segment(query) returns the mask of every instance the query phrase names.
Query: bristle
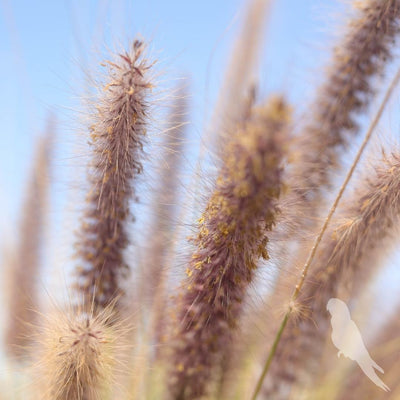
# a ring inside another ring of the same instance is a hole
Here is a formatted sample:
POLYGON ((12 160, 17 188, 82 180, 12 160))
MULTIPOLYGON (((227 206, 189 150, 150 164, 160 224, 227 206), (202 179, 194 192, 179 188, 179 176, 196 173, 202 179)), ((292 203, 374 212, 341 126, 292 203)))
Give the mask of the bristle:
POLYGON ((375 266, 376 252, 385 251, 385 243, 393 226, 393 221, 397 220, 400 212, 400 156, 396 153, 384 159, 376 169, 374 176, 366 176, 356 195, 343 203, 341 214, 345 217, 338 220, 330 235, 325 236, 312 266, 312 273, 301 294, 297 300, 307 312, 300 321, 289 323, 280 345, 280 349, 275 360, 264 389, 264 396, 273 395, 276 399, 287 398, 287 393, 283 390, 294 383, 309 383, 315 373, 324 342, 329 332, 329 315, 326 310, 326 305, 330 298, 336 297, 339 290, 346 286, 347 290, 367 280, 375 266), (296 348, 295 352, 290 350, 296 348))
POLYGON ((94 303, 95 307, 104 308, 114 299, 122 294, 121 279, 130 271, 123 254, 128 242, 127 223, 130 218, 129 202, 135 198, 133 182, 142 171, 141 154, 145 138, 148 106, 148 93, 152 86, 149 77, 149 70, 151 66, 143 56, 144 46, 142 42, 135 40, 129 53, 122 54, 113 62, 109 62, 109 80, 99 101, 91 130, 91 142, 93 154, 90 178, 91 187, 87 199, 87 208, 79 235, 78 254, 84 264, 77 269, 79 278, 77 289, 85 296, 88 305, 94 303))
POLYGON ((252 116, 236 134, 227 148, 222 167, 215 189, 199 222, 199 233, 193 240, 197 247, 186 270, 187 278, 183 284, 178 313, 178 327, 175 339, 175 347, 171 362, 175 367, 171 374, 171 393, 174 399, 193 399, 202 397, 210 384, 213 369, 219 362, 237 324, 246 290, 253 279, 259 258, 268 259, 266 247, 268 240, 267 233, 274 226, 277 213, 277 201, 282 187, 281 176, 281 165, 286 143, 283 129, 287 122, 289 113, 286 103, 280 98, 272 98, 266 107, 254 110, 252 116))
POLYGON ((19 357, 26 353, 26 346, 30 344, 32 325, 35 320, 38 303, 37 283, 39 277, 41 261, 40 253, 43 238, 49 187, 50 159, 55 130, 54 118, 50 116, 44 137, 39 139, 35 152, 31 175, 28 182, 26 195, 21 215, 18 247, 13 255, 8 273, 8 319, 6 327, 5 341, 8 353, 14 357, 19 357))

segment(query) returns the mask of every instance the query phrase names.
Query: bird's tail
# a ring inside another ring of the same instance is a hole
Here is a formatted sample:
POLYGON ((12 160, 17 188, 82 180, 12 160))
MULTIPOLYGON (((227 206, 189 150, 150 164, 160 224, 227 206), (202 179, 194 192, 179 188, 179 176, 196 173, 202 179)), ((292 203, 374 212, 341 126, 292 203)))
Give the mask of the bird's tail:
POLYGON ((371 359, 364 359, 366 360, 361 360, 358 363, 360 367, 364 373, 372 382, 383 390, 387 392, 391 389, 380 379, 376 373, 374 368, 376 368, 381 372, 383 373, 383 369, 379 366, 371 359))
POLYGON ((378 365, 375 361, 371 359, 371 361, 373 368, 374 368, 383 374, 384 372, 383 368, 378 365))

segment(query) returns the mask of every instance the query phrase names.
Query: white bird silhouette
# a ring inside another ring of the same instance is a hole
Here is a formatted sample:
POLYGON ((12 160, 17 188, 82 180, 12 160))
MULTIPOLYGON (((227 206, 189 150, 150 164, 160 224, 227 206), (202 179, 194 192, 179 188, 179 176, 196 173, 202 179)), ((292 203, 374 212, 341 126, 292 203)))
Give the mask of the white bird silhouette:
POLYGON ((352 319, 346 303, 339 299, 335 298, 331 298, 327 304, 327 310, 331 313, 332 336, 331 334, 332 342, 339 351, 338 356, 343 355, 357 362, 359 366, 368 378, 379 387, 385 391, 390 391, 389 387, 379 378, 375 371, 375 369, 384 374, 384 371, 371 357, 367 349, 364 344, 361 334, 357 326, 352 319))

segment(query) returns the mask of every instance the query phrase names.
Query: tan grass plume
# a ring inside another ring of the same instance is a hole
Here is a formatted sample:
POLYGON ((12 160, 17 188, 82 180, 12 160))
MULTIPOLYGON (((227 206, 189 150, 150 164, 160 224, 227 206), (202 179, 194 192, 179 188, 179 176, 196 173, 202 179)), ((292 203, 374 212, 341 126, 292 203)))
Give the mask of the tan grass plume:
POLYGON ((30 343, 33 324, 36 318, 36 312, 38 308, 38 298, 37 285, 40 272, 41 261, 40 257, 45 225, 46 209, 48 202, 49 190, 50 160, 55 131, 55 121, 53 117, 49 117, 45 133, 38 141, 36 149, 20 218, 19 235, 19 243, 9 266, 7 286, 8 298, 8 311, 5 338, 7 351, 13 356, 22 356, 26 351, 26 346, 30 343))
POLYGON ((117 349, 122 346, 124 333, 121 325, 115 322, 115 316, 111 305, 94 315, 75 307, 67 310, 55 308, 41 317, 43 317, 36 336, 37 353, 36 363, 33 367, 33 394, 45 400, 102 400, 110 396, 113 380, 113 374, 118 361, 116 357, 117 349), (112 319, 113 324, 109 324, 112 319))
POLYGON ((130 271, 123 254, 128 243, 127 222, 131 217, 129 203, 136 198, 132 184, 138 174, 142 173, 141 154, 146 133, 146 128, 148 107, 148 95, 152 86, 149 71, 152 65, 145 59, 143 54, 145 47, 143 42, 135 39, 129 52, 119 55, 114 62, 108 62, 108 80, 96 106, 97 111, 91 130, 91 142, 93 154, 90 177, 90 191, 87 197, 87 206, 80 232, 77 247, 78 255, 83 263, 78 269, 78 279, 77 288, 85 297, 89 306, 93 301, 96 307, 103 308, 122 294, 121 279, 130 271))
POLYGON ((229 345, 231 335, 237 324, 246 290, 253 279, 259 258, 268 258, 266 247, 268 240, 267 233, 274 225, 277 212, 277 202, 281 189, 282 160, 287 139, 283 132, 289 117, 289 112, 285 101, 280 98, 272 98, 265 107, 256 108, 250 117, 239 130, 228 144, 220 173, 215 188, 203 214, 199 221, 198 234, 193 240, 196 247, 186 271, 187 279, 183 282, 181 295, 178 306, 177 332, 174 340, 175 346, 170 362, 174 367, 170 377, 170 386, 171 394, 174 399, 195 399, 203 396, 212 382, 213 370, 220 361, 225 347, 229 345))

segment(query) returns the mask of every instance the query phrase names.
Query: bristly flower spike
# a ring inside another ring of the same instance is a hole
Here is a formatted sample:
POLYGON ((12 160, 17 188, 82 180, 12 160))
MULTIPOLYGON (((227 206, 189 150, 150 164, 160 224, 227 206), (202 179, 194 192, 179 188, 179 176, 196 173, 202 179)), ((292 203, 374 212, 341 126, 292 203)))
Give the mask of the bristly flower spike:
POLYGON ((90 175, 90 191, 87 197, 87 207, 79 236, 78 255, 84 263, 78 270, 78 289, 84 296, 89 307, 93 301, 95 307, 104 308, 114 299, 122 294, 121 279, 129 270, 124 257, 124 252, 129 240, 126 226, 130 216, 129 204, 135 197, 133 182, 142 171, 141 154, 146 134, 147 113, 149 109, 148 94, 152 86, 149 71, 152 65, 143 57, 144 45, 141 41, 135 40, 129 53, 122 54, 113 62, 108 62, 109 80, 96 106, 97 110, 91 130, 91 145, 93 153, 90 175))
POLYGON ((213 369, 218 365, 224 350, 230 340, 241 313, 242 304, 247 288, 253 280, 259 258, 268 258, 266 247, 268 240, 267 233, 273 228, 278 210, 277 203, 282 187, 281 177, 286 137, 284 130, 289 118, 289 111, 285 101, 280 98, 272 98, 265 107, 256 108, 250 117, 232 138, 226 148, 220 173, 213 193, 199 222, 198 233, 194 240, 196 247, 186 271, 187 279, 183 282, 182 295, 178 307, 178 327, 175 338, 175 346, 170 365, 176 366, 172 372, 170 390, 174 399, 197 399, 205 394, 210 384, 213 369))

